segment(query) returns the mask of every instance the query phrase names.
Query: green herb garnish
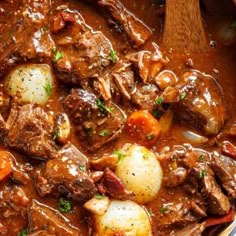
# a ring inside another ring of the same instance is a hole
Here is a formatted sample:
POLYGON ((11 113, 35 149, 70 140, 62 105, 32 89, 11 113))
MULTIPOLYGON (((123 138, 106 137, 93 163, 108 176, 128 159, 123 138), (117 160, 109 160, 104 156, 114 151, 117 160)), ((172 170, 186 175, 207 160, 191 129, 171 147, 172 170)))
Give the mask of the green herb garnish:
POLYGON ((161 207, 160 212, 164 214, 165 212, 166 214, 167 209, 167 205, 165 204, 161 207))
POLYGON ((42 34, 46 33, 47 31, 47 26, 46 28, 45 26, 40 29, 40 30, 42 34))
POLYGON ((163 99, 164 98, 160 97, 158 99, 157 98, 155 102, 159 105, 161 105, 163 103, 163 99))
POLYGON ((104 196, 98 193, 96 195, 95 193, 95 198, 99 200, 101 200, 104 196))
POLYGON ((49 83, 47 83, 44 87, 45 91, 49 98, 50 95, 51 96, 52 96, 53 86, 49 83))
POLYGON ((198 158, 199 163, 200 162, 203 162, 205 158, 205 156, 204 155, 200 155, 198 158))
POLYGON ((79 169, 83 172, 85 172, 86 168, 86 166, 85 165, 81 165, 80 167, 79 165, 79 169))
POLYGON ((199 179, 201 179, 206 175, 207 171, 205 170, 201 170, 201 172, 199 174, 199 179))
POLYGON ((59 128, 57 127, 54 132, 53 136, 53 140, 57 140, 59 137, 59 128))
POLYGON ((155 136, 154 134, 150 133, 151 134, 147 134, 147 138, 148 140, 152 140, 155 136))
POLYGON ((154 110, 153 113, 152 113, 155 118, 159 118, 161 114, 160 111, 156 110, 154 110))
POLYGON ((111 111, 112 109, 104 105, 102 101, 100 99, 96 99, 96 104, 99 109, 102 113, 111 113, 111 111))
POLYGON ((64 198, 60 198, 58 204, 58 208, 60 211, 61 212, 66 213, 71 211, 72 209, 72 205, 71 201, 65 200, 64 198))
POLYGON ((62 52, 58 51, 56 47, 55 46, 52 50, 52 51, 54 55, 54 61, 56 62, 64 57, 64 54, 62 52))
POLYGON ((110 52, 111 61, 114 63, 116 62, 118 57, 117 58, 117 54, 116 51, 112 49, 110 52))
POLYGON ((19 236, 27 236, 27 231, 28 230, 24 229, 19 233, 19 236))
POLYGON ((118 160, 117 165, 119 165, 121 161, 126 155, 120 151, 118 150, 117 150, 113 152, 115 153, 114 154, 118 156, 118 160))
POLYGON ((103 131, 99 132, 99 136, 105 137, 105 136, 109 135, 110 131, 109 133, 109 130, 105 129, 106 130, 101 130, 103 131))
POLYGON ((181 100, 185 99, 186 95, 187 95, 186 92, 182 92, 184 93, 181 93, 180 98, 181 100))

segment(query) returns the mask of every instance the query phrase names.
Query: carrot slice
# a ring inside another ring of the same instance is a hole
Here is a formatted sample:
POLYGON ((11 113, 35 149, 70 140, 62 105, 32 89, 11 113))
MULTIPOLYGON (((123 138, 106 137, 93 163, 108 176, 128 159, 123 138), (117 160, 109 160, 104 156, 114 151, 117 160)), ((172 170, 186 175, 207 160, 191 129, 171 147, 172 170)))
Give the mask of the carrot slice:
POLYGON ((10 153, 5 151, 0 151, 0 181, 1 181, 9 175, 12 171, 12 158, 10 153))
POLYGON ((220 217, 214 217, 206 219, 206 227, 209 227, 214 225, 218 225, 231 222, 234 220, 234 213, 235 213, 233 209, 231 209, 228 214, 225 215, 220 217))
POLYGON ((160 136, 161 130, 159 123, 147 110, 141 110, 133 112, 128 118, 127 121, 126 128, 130 135, 134 138, 137 143, 147 146, 151 146, 155 144, 155 143, 159 137, 160 136))

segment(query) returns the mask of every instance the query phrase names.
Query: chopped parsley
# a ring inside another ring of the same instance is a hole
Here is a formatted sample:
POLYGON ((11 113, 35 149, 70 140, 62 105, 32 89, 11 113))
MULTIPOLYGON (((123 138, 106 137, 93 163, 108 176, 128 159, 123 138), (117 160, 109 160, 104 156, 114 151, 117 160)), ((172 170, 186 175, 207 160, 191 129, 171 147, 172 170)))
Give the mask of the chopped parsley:
POLYGON ((204 155, 200 155, 198 158, 199 163, 200 162, 203 162, 205 160, 205 156, 204 155))
POLYGON ((109 135, 110 131, 109 133, 109 130, 105 129, 106 130, 101 130, 103 131, 99 132, 99 136, 105 137, 105 136, 109 135))
POLYGON ((119 165, 121 161, 126 155, 120 151, 118 150, 117 150, 113 152, 115 153, 114 154, 118 156, 118 160, 117 165, 119 165))
POLYGON ((53 136, 53 140, 57 140, 59 137, 59 128, 57 127, 54 132, 53 136))
POLYGON ((54 61, 56 62, 63 58, 64 56, 64 54, 62 52, 58 51, 56 47, 54 47, 52 51, 54 55, 54 61))
POLYGON ((89 137, 91 137, 93 133, 93 128, 91 127, 87 128, 86 127, 86 132, 89 137))
POLYGON ((27 236, 27 231, 28 230, 24 229, 19 233, 19 236, 27 236))
POLYGON ((153 113, 152 113, 155 118, 159 118, 161 114, 160 111, 156 110, 154 110, 153 113))
POLYGON ((114 63, 116 62, 118 58, 117 55, 116 51, 112 49, 110 52, 111 61, 114 63))
POLYGON ((47 31, 47 26, 46 28, 45 26, 40 29, 40 30, 42 34, 46 33, 47 31))
POLYGON ((163 102, 163 98, 162 97, 158 97, 160 98, 156 99, 155 103, 156 101, 156 104, 161 105, 163 102))
POLYGON ((83 172, 85 172, 86 168, 86 166, 85 165, 81 165, 80 167, 79 165, 79 169, 83 172))
POLYGON ((154 139, 155 135, 151 133, 149 134, 147 134, 147 139, 150 140, 154 139))
POLYGON ((144 158, 142 159, 148 159, 148 155, 146 154, 145 153, 142 157, 144 158))
POLYGON ((98 193, 95 195, 95 197, 97 200, 101 200, 104 196, 98 193))
POLYGON ((182 92, 184 93, 181 93, 180 98, 181 100, 185 99, 186 95, 187 95, 186 92, 182 92))
POLYGON ((201 170, 201 172, 199 174, 199 179, 201 179, 206 175, 207 171, 205 170, 201 170))
POLYGON ((104 105, 102 101, 100 99, 96 99, 96 104, 99 109, 102 113, 111 113, 111 111, 112 109, 104 105))
POLYGON ((53 86, 49 83, 47 83, 44 87, 46 93, 48 97, 51 96, 52 96, 53 86))
POLYGON ((147 211, 150 217, 155 215, 151 209, 148 209, 147 211))
POLYGON ((160 212, 164 214, 165 212, 166 214, 167 209, 167 205, 165 204, 164 203, 160 210, 160 212))
POLYGON ((71 201, 65 200, 64 198, 60 198, 58 204, 58 208, 60 211, 61 212, 66 213, 71 211, 72 209, 72 205, 71 201))

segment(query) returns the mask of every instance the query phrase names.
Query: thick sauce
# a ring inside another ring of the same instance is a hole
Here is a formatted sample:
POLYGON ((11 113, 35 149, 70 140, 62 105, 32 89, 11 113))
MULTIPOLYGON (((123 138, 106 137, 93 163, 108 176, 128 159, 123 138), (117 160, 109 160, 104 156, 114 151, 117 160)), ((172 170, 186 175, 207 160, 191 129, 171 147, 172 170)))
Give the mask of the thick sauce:
MULTIPOLYGON (((178 55, 166 48, 162 47, 161 38, 163 27, 164 16, 160 14, 159 5, 153 0, 139 1, 121 1, 127 9, 148 26, 153 33, 146 43, 138 48, 132 47, 124 33, 116 30, 114 24, 108 25, 106 13, 94 4, 80 1, 52 0, 52 8, 50 12, 54 10, 59 6, 64 5, 72 11, 77 9, 84 18, 86 23, 97 31, 101 31, 110 41, 116 54, 121 58, 128 53, 144 50, 151 50, 154 41, 169 60, 164 69, 172 70, 179 79, 187 71, 193 69, 210 75, 215 78, 222 88, 224 96, 222 100, 226 108, 226 117, 224 126, 217 134, 209 135, 208 141, 201 144, 193 142, 191 146, 209 151, 221 152, 222 143, 226 140, 236 146, 236 138, 227 136, 227 132, 236 119, 236 43, 224 47, 218 35, 219 27, 222 23, 229 24, 234 16, 219 16, 202 9, 207 34, 209 38, 209 53, 198 55, 178 55), (212 145, 214 139, 219 133, 223 133, 216 144, 212 145)), ((24 229, 28 229, 27 208, 33 198, 41 203, 58 210, 59 193, 49 195, 41 197, 35 187, 35 171, 45 161, 34 159, 3 143, 2 150, 11 152, 17 163, 23 164, 25 169, 28 164, 28 171, 29 179, 26 185, 13 182, 12 178, 8 177, 1 181, 0 186, 0 223, 0 235, 18 235, 24 229), (6 203, 4 199, 8 192, 12 192, 15 185, 20 187, 29 200, 26 205, 11 199, 6 203), (19 209, 14 209, 16 205, 20 205, 19 209)), ((162 186, 155 198, 150 202, 143 204, 150 215, 152 231, 153 235, 169 235, 173 228, 163 227, 166 221, 168 226, 170 219, 176 216, 167 214, 164 205, 168 207, 168 203, 190 201, 190 197, 183 191, 182 186, 179 185, 173 188, 162 186)), ((4 1, 0 2, 0 40, 1 44, 0 53, 0 61, 3 62, 13 44, 21 42, 21 35, 17 35, 19 31, 13 28, 9 22, 16 22, 17 12, 20 1, 4 1), (13 42, 8 43, 11 36, 13 42)), ((147 147, 158 155, 163 152, 163 148, 192 142, 182 135, 185 131, 190 131, 203 136, 207 136, 201 129, 186 122, 178 112, 174 112, 173 122, 167 132, 160 135, 154 145, 147 147)), ((116 150, 120 150, 125 143, 136 143, 138 138, 131 136, 125 128, 118 138, 104 145, 95 151, 89 151, 82 143, 78 136, 77 124, 71 123, 71 135, 69 141, 91 160, 107 155, 111 155, 116 150)), ((70 93, 71 88, 80 88, 79 84, 66 84, 57 78, 58 74, 53 72, 54 76, 53 92, 46 104, 42 106, 45 111, 52 111, 56 114, 65 110, 62 100, 70 93)), ((79 228, 81 235, 88 235, 92 228, 90 214, 83 206, 84 202, 80 202, 69 198, 73 207, 72 211, 62 214, 69 219, 71 225, 79 228)), ((5 67, 1 66, 1 93, 6 94, 4 80, 7 74, 17 66, 26 63, 47 63, 55 69, 56 65, 52 66, 50 57, 39 58, 26 56, 26 60, 22 60, 5 67)), ((134 111, 138 109, 129 102, 118 104, 128 116, 134 111)), ((7 109, 3 113, 4 120, 8 117, 10 108, 14 101, 12 99, 7 109)), ((13 62, 19 51, 15 50, 10 58, 13 62)), ((23 51, 27 49, 27 42, 21 46, 23 51)), ((47 31, 51 23, 46 22, 47 31)), ((202 219, 198 222, 203 222, 208 216, 202 219)), ((35 35, 35 42, 39 39, 35 35)), ((35 27, 28 24, 26 27, 35 27)), ((58 236, 67 234, 54 234, 58 236)), ((109 199, 115 199, 114 195, 109 199)), ((117 233, 116 235, 126 235, 117 233)), ((90 171, 94 171, 93 167, 90 171)), ((178 228, 181 226, 173 226, 178 228)))

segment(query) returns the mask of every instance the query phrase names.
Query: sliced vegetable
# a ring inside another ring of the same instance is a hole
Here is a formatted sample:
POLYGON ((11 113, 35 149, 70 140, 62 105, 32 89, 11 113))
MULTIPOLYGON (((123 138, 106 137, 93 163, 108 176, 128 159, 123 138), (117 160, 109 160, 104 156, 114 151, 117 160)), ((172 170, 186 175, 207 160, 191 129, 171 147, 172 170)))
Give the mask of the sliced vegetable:
POLYGON ((228 214, 225 215, 221 217, 213 217, 206 219, 206 227, 209 227, 215 225, 223 224, 228 223, 233 221, 235 216, 233 215, 235 215, 235 211, 232 209, 231 209, 228 214))
POLYGON ((10 153, 5 151, 0 151, 0 181, 1 181, 11 174, 12 170, 12 157, 10 153))
POLYGON ((170 110, 169 110, 165 112, 160 119, 159 122, 161 129, 162 133, 168 133, 168 132, 170 129, 172 125, 173 121, 173 112, 170 110))
POLYGON ((96 215, 101 215, 105 214, 105 213, 107 210, 110 202, 108 197, 105 196, 99 199, 96 198, 98 197, 95 197, 91 199, 84 204, 84 206, 87 210, 96 215))
POLYGON ((126 126, 130 135, 133 136, 136 141, 140 144, 147 146, 152 146, 156 142, 160 135, 161 131, 161 129, 158 121, 146 110, 142 110, 134 112, 128 117, 126 126))

